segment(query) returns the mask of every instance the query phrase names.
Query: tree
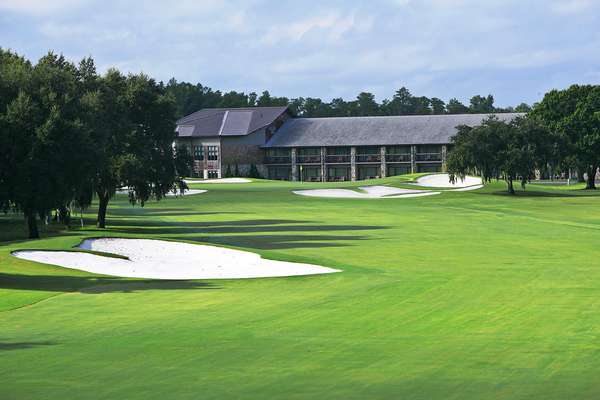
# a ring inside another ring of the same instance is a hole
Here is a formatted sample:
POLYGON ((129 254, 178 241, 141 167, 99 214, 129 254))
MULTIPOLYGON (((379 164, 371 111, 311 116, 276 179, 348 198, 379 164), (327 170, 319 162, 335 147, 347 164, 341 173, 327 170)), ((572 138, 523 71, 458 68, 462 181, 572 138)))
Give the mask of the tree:
POLYGON ((526 103, 522 102, 514 108, 514 111, 520 113, 527 113, 531 111, 533 109, 526 103))
POLYGON ((373 116, 378 115, 379 111, 379 106, 375 100, 374 94, 367 92, 362 92, 356 97, 357 107, 357 116, 373 116))
POLYGON ((469 112, 469 108, 467 107, 457 99, 455 98, 451 98, 446 105, 446 112, 449 114, 462 114, 467 113, 469 112))
POLYGON ((233 176, 231 168, 231 165, 229 164, 227 164, 227 166, 224 176, 226 178, 234 177, 233 176))
POLYGON ((508 123, 499 120, 492 116, 477 127, 459 126, 457 135, 452 138, 453 148, 448 157, 447 166, 451 180, 462 179, 468 174, 478 174, 486 181, 493 179, 503 179, 507 182, 509 194, 515 194, 513 182, 519 179, 523 188, 538 167, 545 165, 548 159, 551 147, 548 130, 534 119, 518 118, 508 123))
POLYGON ((444 101, 436 97, 434 97, 430 99, 431 107, 432 114, 444 114, 446 105, 445 105, 444 101))
POLYGON ((479 95, 473 96, 470 100, 469 112, 473 113, 492 113, 495 111, 494 104, 494 98, 491 94, 485 97, 479 95))
POLYGON ((7 145, 1 150, 6 167, 0 169, 0 179, 5 189, 1 191, 0 202, 5 210, 11 208, 23 212, 27 221, 30 238, 38 238, 37 215, 45 219, 53 209, 59 209, 62 221, 67 223, 73 203, 85 208, 91 201, 89 194, 90 163, 87 155, 94 146, 80 120, 79 100, 82 90, 80 75, 75 66, 63 57, 50 53, 42 57, 34 67, 17 56, 8 56, 4 53, 0 58, 3 65, 0 69, 10 71, 0 79, 4 82, 0 85, 8 96, 4 98, 5 109, 1 111, 2 137, 0 141, 7 145), (13 93, 5 88, 19 89, 16 98, 13 93))
POLYGON ((261 179, 261 176, 255 164, 251 164, 248 175, 249 178, 261 179))
POLYGON ((95 169, 94 186, 99 202, 97 226, 103 229, 106 225, 106 215, 109 202, 119 187, 127 187, 130 203, 143 205, 151 198, 159 200, 169 192, 177 189, 182 191, 187 188, 182 178, 187 172, 191 156, 186 152, 173 150, 172 146, 175 136, 174 128, 175 108, 173 99, 165 93, 165 89, 144 74, 124 76, 115 70, 111 70, 103 77, 99 78, 99 89, 85 99, 88 130, 92 132, 96 146, 93 157, 95 169))
POLYGON ((413 114, 415 104, 414 104, 412 95, 406 87, 402 87, 396 91, 392 99, 387 104, 386 115, 409 115, 413 114))
POLYGON ((573 85, 566 90, 553 90, 545 94, 543 100, 536 105, 531 113, 548 127, 562 144, 560 155, 561 167, 566 168, 577 168, 579 177, 583 177, 583 172, 587 174, 586 189, 595 189, 595 177, 600 161, 600 131, 598 113, 600 109, 599 95, 600 86, 584 85, 573 85))

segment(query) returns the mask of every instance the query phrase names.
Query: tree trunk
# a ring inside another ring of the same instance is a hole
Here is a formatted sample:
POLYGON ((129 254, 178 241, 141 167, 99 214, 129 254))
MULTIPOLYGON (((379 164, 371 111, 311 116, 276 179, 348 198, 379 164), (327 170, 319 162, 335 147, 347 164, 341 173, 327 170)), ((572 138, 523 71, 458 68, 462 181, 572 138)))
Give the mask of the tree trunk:
POLYGON ((513 184, 513 179, 514 178, 510 177, 508 178, 507 179, 508 189, 508 193, 514 196, 515 192, 513 184))
POLYGON ((70 213, 69 209, 65 206, 64 205, 59 208, 59 221, 68 227, 70 224, 70 213))
POLYGON ((28 228, 29 238, 32 239, 38 239, 39 237, 39 233, 37 224, 36 213, 34 212, 28 212, 27 214, 26 212, 26 217, 28 228))
POLYGON ((98 192, 99 204, 97 219, 97 227, 100 228, 105 228, 106 226, 106 217, 107 207, 109 202, 110 196, 107 194, 98 192))
POLYGON ((593 166, 593 167, 588 168, 587 175, 586 189, 594 190, 596 189, 595 182, 595 178, 597 167, 593 166))
POLYGON ((582 168, 578 168, 577 171, 577 181, 581 183, 585 182, 584 169, 582 168))

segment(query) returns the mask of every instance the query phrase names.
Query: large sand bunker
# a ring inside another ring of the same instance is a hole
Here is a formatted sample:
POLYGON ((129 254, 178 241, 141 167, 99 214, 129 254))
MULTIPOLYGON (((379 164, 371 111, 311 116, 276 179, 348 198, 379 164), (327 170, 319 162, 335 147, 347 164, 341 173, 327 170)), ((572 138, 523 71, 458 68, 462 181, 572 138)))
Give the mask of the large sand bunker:
POLYGON ((483 187, 481 177, 466 176, 464 180, 457 179, 454 183, 450 182, 449 174, 435 174, 433 175, 428 175, 418 178, 416 182, 417 185, 425 187, 446 188, 454 188, 460 191, 477 189, 483 187))
POLYGON ((296 190, 293 193, 304 196, 315 197, 342 198, 366 198, 370 199, 377 198, 402 198, 419 197, 440 194, 440 192, 436 192, 424 190, 420 190, 404 189, 381 185, 377 185, 373 186, 368 186, 360 187, 361 192, 349 189, 326 189, 296 190))
POLYGON ((14 256, 23 259, 75 269, 99 274, 133 278, 164 279, 225 279, 275 277, 306 275, 340 272, 340 270, 309 264, 287 262, 264 259, 255 253, 212 246, 146 239, 99 238, 85 240, 78 247, 83 249, 116 254, 127 257, 128 259, 103 256, 84 252, 25 250, 13 252, 14 256))

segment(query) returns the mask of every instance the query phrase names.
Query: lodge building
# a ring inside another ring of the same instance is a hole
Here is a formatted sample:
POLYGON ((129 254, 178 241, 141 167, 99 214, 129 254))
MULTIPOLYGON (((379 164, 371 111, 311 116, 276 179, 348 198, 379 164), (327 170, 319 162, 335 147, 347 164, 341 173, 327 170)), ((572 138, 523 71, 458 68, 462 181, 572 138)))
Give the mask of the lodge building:
MULTIPOLYGON (((178 120, 176 146, 186 148, 194 157, 193 175, 203 178, 220 178, 229 170, 247 174, 253 164, 262 176, 269 179, 313 181, 341 181, 369 179, 418 172, 444 172, 446 168, 446 158, 451 146, 451 137, 456 134, 458 125, 476 126, 491 114, 471 114, 404 116, 295 118, 287 107, 251 107, 253 108, 203 109, 178 120)), ((498 113, 497 118, 508 121, 522 114, 514 113, 498 113)))

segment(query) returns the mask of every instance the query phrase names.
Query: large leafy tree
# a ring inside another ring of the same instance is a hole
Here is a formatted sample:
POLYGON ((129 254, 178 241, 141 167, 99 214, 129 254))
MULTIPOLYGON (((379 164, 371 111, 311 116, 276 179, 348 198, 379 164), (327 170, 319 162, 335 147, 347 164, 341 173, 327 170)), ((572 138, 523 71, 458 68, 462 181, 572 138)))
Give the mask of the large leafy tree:
POLYGON ((1 76, 2 81, 13 80, 0 86, 7 88, 18 88, 18 94, 13 93, 4 99, 6 106, 2 112, 2 141, 7 146, 2 151, 7 162, 1 172, 4 188, 2 198, 3 209, 9 207, 23 212, 27 220, 30 238, 38 238, 37 216, 47 217, 53 209, 58 209, 66 221, 72 205, 76 203, 83 207, 89 204, 91 197, 84 195, 90 171, 87 156, 93 146, 81 123, 79 101, 81 90, 77 68, 63 57, 49 53, 32 66, 17 57, 1 57, 11 65, 6 69, 21 72, 1 76))
POLYGON ((181 175, 184 171, 184 154, 178 154, 172 145, 175 137, 174 127, 175 117, 175 108, 173 98, 166 94, 162 86, 143 74, 124 76, 116 70, 111 70, 103 77, 96 77, 97 90, 90 93, 85 102, 87 113, 86 124, 91 132, 96 144, 95 159, 94 189, 99 201, 97 226, 103 229, 106 225, 106 215, 109 202, 119 188, 124 187, 128 190, 130 203, 142 205, 151 198, 159 200, 169 192, 178 189, 183 191, 186 187, 181 175))
POLYGON ((452 139, 454 146, 452 151, 449 155, 447 163, 448 171, 452 180, 463 179, 468 174, 479 174, 486 182, 495 179, 502 179, 507 182, 509 194, 514 194, 514 181, 520 181, 523 187, 534 174, 536 170, 547 163, 552 154, 552 144, 548 130, 534 119, 524 118, 518 118, 509 123, 499 120, 495 117, 490 117, 477 127, 462 126, 458 127, 458 133, 452 139))
POLYGON ((599 100, 600 86, 584 85, 573 85, 566 90, 552 90, 545 95, 542 101, 536 104, 531 114, 543 121, 562 142, 562 150, 561 159, 563 168, 577 168, 581 180, 585 171, 587 176, 586 189, 596 189, 595 176, 600 163, 600 104, 599 100))

